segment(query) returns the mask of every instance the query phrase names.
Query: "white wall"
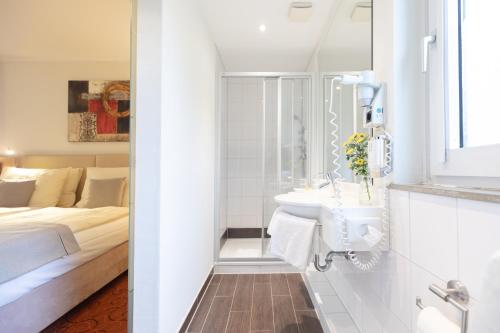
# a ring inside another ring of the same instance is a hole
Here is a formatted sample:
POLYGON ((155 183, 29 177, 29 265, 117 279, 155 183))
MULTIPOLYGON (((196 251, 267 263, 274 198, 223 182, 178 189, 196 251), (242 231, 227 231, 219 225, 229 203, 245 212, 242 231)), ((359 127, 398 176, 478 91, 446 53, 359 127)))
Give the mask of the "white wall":
POLYGON ((420 71, 420 42, 425 33, 425 1, 418 1, 406 0, 402 1, 388 0, 375 1, 374 8, 373 38, 374 56, 373 62, 377 80, 387 84, 385 112, 387 121, 387 130, 392 134, 394 141, 394 167, 393 178, 395 183, 420 183, 424 180, 425 158, 425 77, 420 71))
MULTIPOLYGON (((489 258, 500 250, 500 224, 497 219, 500 214, 500 204, 489 203, 395 190, 391 190, 391 249, 383 258, 379 266, 371 272, 361 272, 343 259, 336 259, 334 266, 330 271, 324 274, 323 280, 333 286, 339 299, 343 302, 362 333, 405 333, 416 332, 416 322, 420 311, 415 304, 416 297, 420 296, 426 306, 435 306, 451 319, 457 322, 460 317, 458 311, 430 292, 427 287, 433 283, 444 287, 449 279, 460 279, 467 287, 471 295, 470 312, 471 318, 470 333, 485 333, 491 331, 479 329, 476 325, 480 325, 478 318, 482 297, 483 277, 489 258)), ((335 308, 331 306, 322 309, 327 312, 327 318, 335 317, 335 308)), ((318 280, 317 275, 322 273, 309 274, 318 280)), ((330 299, 329 304, 335 303, 330 299)))
POLYGON ((368 46, 364 49, 347 50, 328 52, 319 52, 318 56, 319 62, 319 67, 322 72, 335 72, 358 71, 369 70, 371 67, 371 54, 370 47, 368 46))
POLYGON ((125 142, 95 143, 74 143, 68 142, 68 80, 80 80, 99 79, 108 80, 129 79, 130 75, 129 62, 2 62, 0 66, 0 155, 9 147, 21 154, 46 153, 127 153, 129 144, 125 142))
POLYGON ((149 0, 138 2, 137 53, 137 85, 136 200, 134 286, 134 332, 174 332, 178 331, 210 271, 214 263, 214 192, 216 73, 221 67, 217 51, 200 15, 195 0, 149 0))

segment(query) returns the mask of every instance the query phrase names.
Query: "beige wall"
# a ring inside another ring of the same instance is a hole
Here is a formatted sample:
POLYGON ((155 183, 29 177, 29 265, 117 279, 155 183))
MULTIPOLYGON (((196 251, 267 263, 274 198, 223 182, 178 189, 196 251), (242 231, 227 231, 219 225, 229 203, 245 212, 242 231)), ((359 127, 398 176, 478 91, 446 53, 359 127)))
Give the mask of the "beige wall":
POLYGON ((5 62, 0 64, 0 155, 4 154, 8 146, 20 154, 47 153, 127 153, 129 144, 121 142, 101 143, 69 143, 67 137, 67 110, 68 80, 111 79, 129 79, 130 71, 128 62, 5 62))

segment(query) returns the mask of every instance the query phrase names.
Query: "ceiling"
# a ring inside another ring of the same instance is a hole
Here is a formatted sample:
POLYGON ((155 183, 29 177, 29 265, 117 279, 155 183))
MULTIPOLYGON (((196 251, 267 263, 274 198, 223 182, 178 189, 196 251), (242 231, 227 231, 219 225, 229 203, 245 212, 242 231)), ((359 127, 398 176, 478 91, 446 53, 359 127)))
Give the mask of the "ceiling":
POLYGON ((0 61, 128 61, 130 50, 130 32, 131 0, 87 0, 83 1, 65 0, 0 0, 0 61))
POLYGON ((199 0, 201 8, 227 71, 305 71, 313 53, 328 23, 337 0, 313 0, 313 15, 307 22, 291 22, 287 17, 292 0, 199 0), (258 31, 261 24, 265 24, 267 28, 265 32, 258 31))
POLYGON ((356 4, 360 2, 367 2, 366 0, 362 1, 358 0, 341 0, 336 9, 330 28, 321 45, 321 51, 328 52, 339 50, 364 50, 371 48, 371 21, 361 22, 353 22, 351 19, 351 15, 356 4))
MULTIPOLYGON (((350 20, 350 14, 355 2, 363 0, 313 0, 313 16, 306 22, 291 22, 287 17, 292 0, 197 0, 219 51, 227 71, 305 71, 319 42, 323 36, 322 50, 365 48, 369 41, 369 36, 366 32, 369 25, 362 23, 353 24, 350 20), (265 24, 268 29, 264 32, 258 31, 261 24, 265 24)), ((0 0, 0 61, 129 61, 131 0, 0 0)))

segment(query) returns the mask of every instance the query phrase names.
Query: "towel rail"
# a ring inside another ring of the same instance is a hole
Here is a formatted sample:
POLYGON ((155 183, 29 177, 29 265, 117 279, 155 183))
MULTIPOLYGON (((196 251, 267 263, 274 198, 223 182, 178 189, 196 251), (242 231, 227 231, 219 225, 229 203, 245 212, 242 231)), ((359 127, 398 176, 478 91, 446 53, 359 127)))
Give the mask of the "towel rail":
MULTIPOLYGON (((467 333, 468 327, 469 310, 467 306, 469 302, 470 297, 467 289, 463 283, 457 280, 450 280, 447 284, 447 288, 445 289, 440 287, 435 284, 431 284, 429 287, 429 290, 446 302, 451 304, 461 312, 461 333, 467 333)), ((420 297, 416 297, 416 304, 420 309, 424 309, 425 307, 420 297)))

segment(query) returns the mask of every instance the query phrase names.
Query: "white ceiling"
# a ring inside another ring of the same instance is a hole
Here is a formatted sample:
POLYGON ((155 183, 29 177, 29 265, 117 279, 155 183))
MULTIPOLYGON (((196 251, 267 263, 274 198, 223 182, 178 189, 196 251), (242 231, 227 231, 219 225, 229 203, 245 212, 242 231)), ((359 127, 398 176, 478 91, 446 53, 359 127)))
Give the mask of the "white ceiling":
MULTIPOLYGON (((291 22, 287 17, 292 0, 197 0, 220 53, 227 71, 305 71, 307 66, 320 39, 324 37, 322 50, 329 52, 333 49, 365 49, 369 42, 369 24, 350 22, 350 14, 355 2, 363 0, 313 0, 313 14, 308 22, 291 22), (259 31, 260 24, 266 24, 267 30, 263 33, 259 31)), ((130 30, 131 0, 0 0, 0 61, 128 61, 130 50, 130 30)))
POLYGON ((83 1, 67 0, 0 0, 0 61, 128 61, 130 50, 130 32, 131 0, 87 0, 83 1))
POLYGON ((365 0, 341 0, 336 8, 332 23, 326 36, 322 43, 321 50, 328 52, 344 50, 362 50, 371 49, 371 21, 363 22, 353 22, 351 19, 352 12, 358 2, 368 2, 365 0))
POLYGON ((290 22, 288 18, 289 8, 292 0, 199 0, 204 16, 218 48, 227 71, 305 71, 316 46, 326 28, 328 22, 336 0, 313 0, 313 14, 308 22, 290 22), (258 27, 264 23, 267 28, 265 33, 260 32, 258 27))

